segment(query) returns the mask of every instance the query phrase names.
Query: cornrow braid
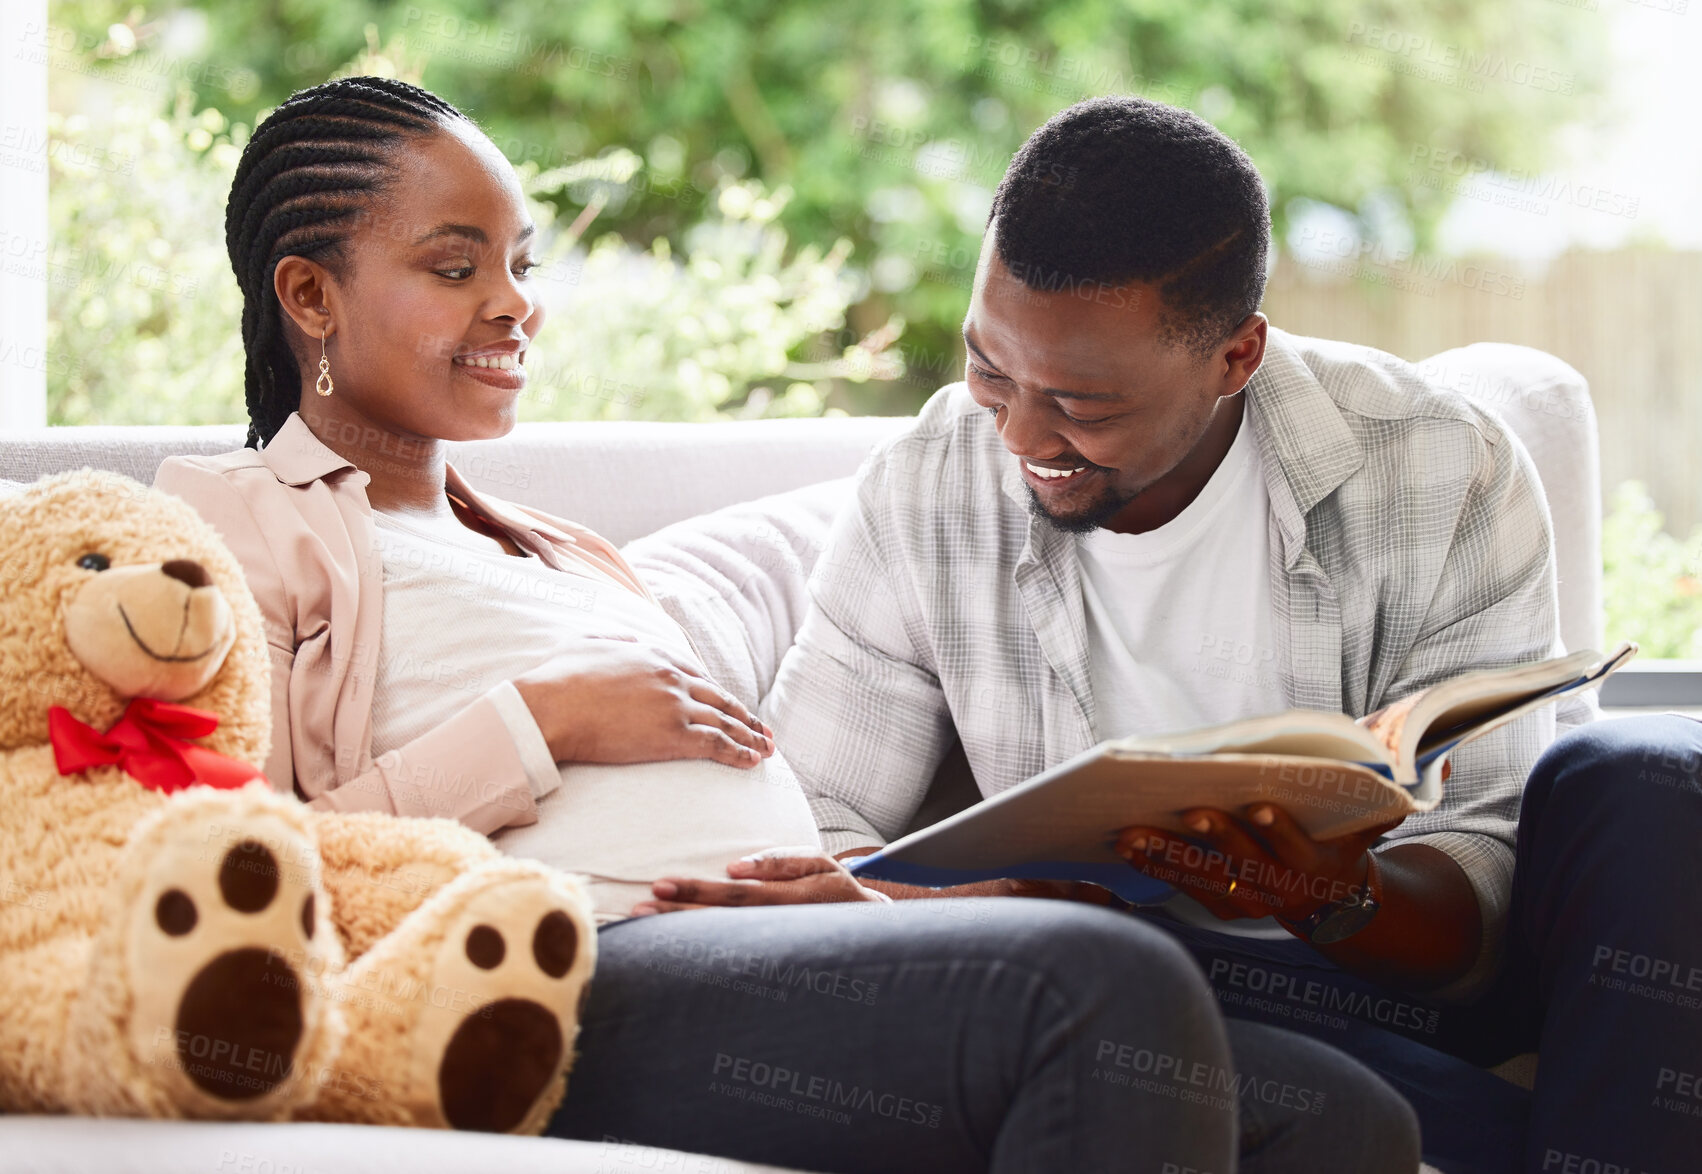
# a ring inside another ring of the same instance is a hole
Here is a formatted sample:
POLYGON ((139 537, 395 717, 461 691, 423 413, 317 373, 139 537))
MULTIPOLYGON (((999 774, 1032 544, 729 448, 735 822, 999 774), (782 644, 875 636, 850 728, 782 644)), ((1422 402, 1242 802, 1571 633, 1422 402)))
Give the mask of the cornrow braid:
POLYGON ((225 231, 228 255, 243 297, 242 330, 245 352, 245 394, 250 423, 246 445, 256 448, 271 439, 299 404, 301 385, 298 364, 287 343, 273 283, 274 268, 285 256, 300 256, 336 266, 360 214, 394 177, 393 150, 405 139, 433 134, 445 121, 467 117, 455 107, 419 87, 391 79, 363 75, 335 80, 294 93, 257 127, 238 164, 226 208, 225 231))

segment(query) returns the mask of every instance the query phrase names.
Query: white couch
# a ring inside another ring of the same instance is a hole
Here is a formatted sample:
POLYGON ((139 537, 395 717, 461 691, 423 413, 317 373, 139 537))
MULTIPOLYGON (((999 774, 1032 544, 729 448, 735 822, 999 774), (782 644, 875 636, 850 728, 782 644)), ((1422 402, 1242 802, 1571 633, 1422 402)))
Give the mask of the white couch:
MULTIPOLYGON (((503 440, 458 446, 451 459, 476 487, 580 521, 622 544, 686 516, 852 474, 871 445, 907 425, 902 418, 835 419, 705 424, 621 423, 523 425, 503 440)), ((231 1174, 347 1174, 393 1170, 410 1174, 495 1169, 510 1171, 700 1171, 735 1174, 760 1167, 633 1146, 337 1126, 221 1124, 0 1117, 0 1166, 8 1170, 231 1174)), ((1583 377, 1556 358, 1527 348, 1480 343, 1440 355, 1422 365, 1430 379, 1490 406, 1503 417, 1532 452, 1555 518, 1562 634, 1569 649, 1601 646, 1600 492, 1595 419, 1583 377)), ((84 465, 120 471, 147 483, 166 455, 226 452, 242 443, 241 427, 195 428, 77 428, 15 433, 0 440, 0 480, 22 481, 84 465)), ((959 759, 957 772, 943 771, 922 822, 948 812, 968 796, 959 759)), ((787 531, 794 555, 786 574, 806 573, 815 552, 808 535, 787 531)), ((819 516, 822 501, 846 500, 850 483, 804 495, 819 516)), ((750 585, 722 581, 717 590, 738 594, 750 585)))
MULTIPOLYGON (((521 425, 501 440, 452 446, 451 460, 476 488, 581 521, 621 545, 668 523, 736 503, 850 475, 874 443, 908 426, 907 417, 854 417, 705 424, 619 422, 521 425)), ((1424 359, 1419 368, 1436 384, 1466 395, 1496 412, 1529 448, 1545 487, 1556 533, 1562 637, 1568 649, 1600 647, 1602 636, 1600 539, 1601 493, 1597 424, 1586 381, 1575 369, 1545 352, 1508 344, 1478 343, 1424 359)), ((202 427, 83 427, 20 431, 0 439, 0 480, 22 481, 85 465, 121 472, 148 484, 165 456, 227 452, 243 444, 244 428, 233 425, 202 427)))

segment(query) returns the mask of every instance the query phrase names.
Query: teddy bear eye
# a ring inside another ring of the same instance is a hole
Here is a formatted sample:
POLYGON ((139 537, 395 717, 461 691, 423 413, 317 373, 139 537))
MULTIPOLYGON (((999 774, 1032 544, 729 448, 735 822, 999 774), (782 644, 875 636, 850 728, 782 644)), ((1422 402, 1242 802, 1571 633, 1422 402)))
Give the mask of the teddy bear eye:
POLYGON ((91 552, 84 555, 77 561, 77 565, 84 569, 98 572, 107 570, 110 566, 110 559, 99 553, 91 552))

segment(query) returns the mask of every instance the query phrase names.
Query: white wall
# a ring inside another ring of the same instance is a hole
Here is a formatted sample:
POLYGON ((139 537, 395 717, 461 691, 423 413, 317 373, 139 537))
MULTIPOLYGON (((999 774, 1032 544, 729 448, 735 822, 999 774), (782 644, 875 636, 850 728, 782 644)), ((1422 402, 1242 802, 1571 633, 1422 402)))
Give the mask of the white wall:
POLYGON ((47 0, 0 0, 0 432, 46 424, 46 267, 48 258, 47 99, 47 0))

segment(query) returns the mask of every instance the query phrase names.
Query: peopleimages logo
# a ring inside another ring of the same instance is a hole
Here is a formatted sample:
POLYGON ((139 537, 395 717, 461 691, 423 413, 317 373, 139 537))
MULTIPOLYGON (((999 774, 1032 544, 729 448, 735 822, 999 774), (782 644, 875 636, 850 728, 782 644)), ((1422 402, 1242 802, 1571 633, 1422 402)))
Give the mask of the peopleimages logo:
POLYGON ((1694 1011, 1702 1009, 1702 965, 1674 958, 1666 958, 1599 943, 1595 948, 1586 985, 1602 991, 1625 994, 1694 1011))
POLYGON ((858 1110, 897 1121, 938 1128, 943 1116, 943 1106, 922 1102, 912 1098, 820 1076, 812 1076, 778 1065, 717 1053, 712 1072, 722 1080, 712 1082, 711 1091, 728 1092, 725 1080, 745 1089, 761 1090, 765 1098, 761 1103, 798 1112, 806 1112, 805 1106, 815 1105, 842 1110, 858 1110))
POLYGON ((1392 248, 1380 242, 1330 228, 1306 227, 1297 235, 1312 254, 1299 262, 1311 269, 1386 284, 1431 297, 1440 284, 1450 284, 1520 300, 1526 291, 1526 279, 1470 261, 1462 262, 1446 257, 1419 253, 1409 248, 1392 248))
POLYGON ((1598 945, 1593 952, 1592 968, 1634 978, 1688 992, 1702 994, 1702 966, 1605 945, 1598 945))
POLYGON ((1286 1014, 1280 1007, 1284 1002, 1323 1012, 1329 1012, 1412 1031, 1434 1034, 1439 1026, 1440 1010, 1385 996, 1377 997, 1317 980, 1302 980, 1284 972, 1222 959, 1212 961, 1209 978, 1214 988, 1230 988, 1259 995, 1276 1005, 1270 1009, 1286 1014))
POLYGON ((1440 41, 1428 35, 1354 21, 1350 24, 1346 43, 1378 51, 1414 65, 1434 67, 1480 86, 1486 80, 1566 95, 1575 93, 1576 79, 1572 73, 1516 58, 1491 50, 1479 50, 1459 44, 1440 41))
POLYGON ((1554 1149, 1546 1149, 1540 1170, 1547 1172, 1551 1171, 1555 1174, 1650 1174, 1641 1168, 1554 1149))
POLYGON ((719 946, 708 947, 696 940, 674 939, 657 945, 648 966, 656 970, 659 963, 670 962, 678 966, 689 966, 739 979, 748 979, 782 993, 777 1001, 784 1001, 787 991, 807 992, 867 1005, 875 1003, 879 990, 879 983, 831 970, 812 968, 789 959, 782 961, 756 953, 719 946))
POLYGON ((1421 183, 1457 194, 1472 195, 1477 184, 1516 197, 1528 197, 1527 211, 1540 209, 1544 215, 1549 204, 1562 204, 1630 219, 1637 218, 1640 202, 1638 196, 1600 185, 1578 184, 1563 176, 1510 169, 1504 171, 1493 166, 1486 160, 1470 157, 1449 148, 1415 143, 1410 152, 1409 163, 1424 173, 1421 183))
POLYGON ((1659 1068, 1655 1086, 1654 1106, 1684 1115, 1702 1118, 1702 1075, 1663 1066, 1659 1068))
POLYGON ((1235 1100, 1246 1099, 1315 1114, 1324 1112, 1326 1093, 1272 1079, 1260 1079, 1246 1073, 1233 1072, 1219 1065, 1101 1038, 1096 1044, 1094 1076, 1102 1080, 1224 1109, 1232 1107, 1235 1100), (1124 1074, 1133 1074, 1151 1078, 1143 1081, 1124 1074))

